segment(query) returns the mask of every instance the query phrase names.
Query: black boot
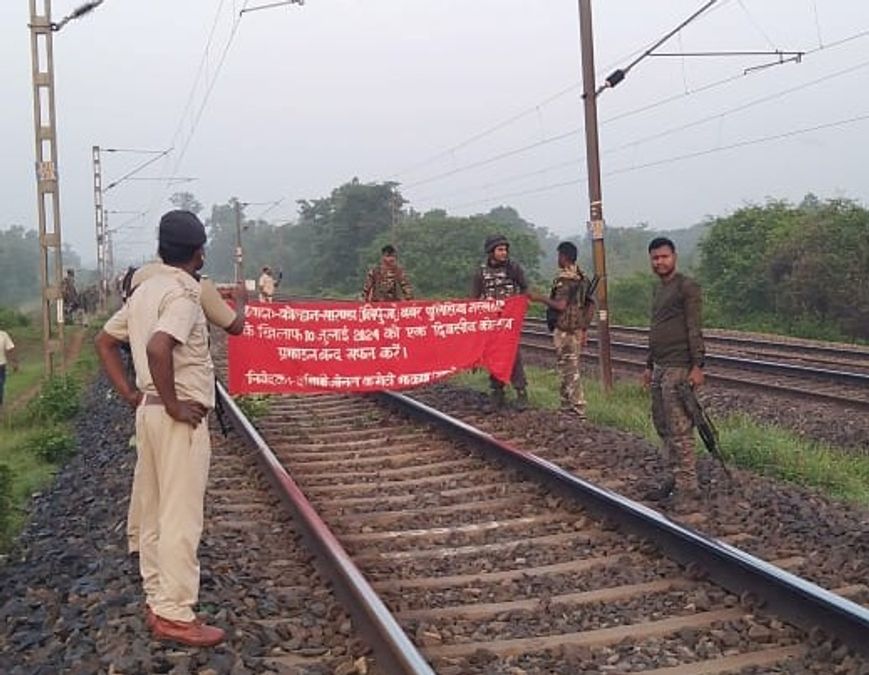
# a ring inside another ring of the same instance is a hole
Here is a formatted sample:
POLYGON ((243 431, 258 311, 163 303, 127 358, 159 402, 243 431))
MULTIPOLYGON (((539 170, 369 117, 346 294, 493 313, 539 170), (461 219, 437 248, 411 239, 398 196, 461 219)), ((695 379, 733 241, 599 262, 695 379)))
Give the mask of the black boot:
POLYGON ((517 410, 522 411, 526 410, 529 406, 528 396, 526 388, 520 388, 515 390, 517 395, 516 406, 517 410))
POLYGON ((492 408, 497 411, 498 410, 502 410, 505 406, 506 401, 504 389, 502 388, 493 388, 491 391, 490 397, 492 408))

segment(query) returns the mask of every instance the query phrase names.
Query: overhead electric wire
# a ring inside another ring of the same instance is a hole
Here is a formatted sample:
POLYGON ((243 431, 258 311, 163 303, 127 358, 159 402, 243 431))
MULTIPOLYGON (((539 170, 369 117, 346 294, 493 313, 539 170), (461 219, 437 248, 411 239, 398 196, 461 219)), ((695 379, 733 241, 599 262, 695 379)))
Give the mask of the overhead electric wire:
POLYGON ((171 152, 172 148, 160 152, 160 154, 142 163, 118 179, 108 184, 102 191, 106 192, 133 176, 157 161, 171 152))
MULTIPOLYGON (((239 14, 234 20, 229 36, 222 52, 215 71, 206 90, 198 110, 194 118, 192 127, 175 161, 174 167, 171 173, 175 173, 179 167, 193 138, 216 83, 222 70, 231 46, 235 38, 243 15, 239 14)), ((245 0, 242 9, 246 7, 249 0, 245 0)))
MULTIPOLYGON (((721 112, 714 113, 692 121, 631 141, 626 142, 616 147, 603 149, 602 155, 607 156, 626 149, 631 149, 648 142, 662 138, 711 121, 720 120, 742 111, 780 98, 854 72, 869 66, 869 59, 849 67, 821 76, 811 81, 757 98, 721 112)), ((417 202, 431 202, 442 198, 489 188, 495 185, 501 185, 524 178, 528 178, 584 162, 584 155, 531 171, 492 181, 473 187, 450 193, 417 198, 417 202)))
MULTIPOLYGON (((500 153, 496 155, 448 170, 432 176, 408 183, 402 186, 404 190, 411 190, 419 186, 490 164, 566 138, 581 133, 585 127, 577 126, 565 132, 500 153)), ((746 77, 746 73, 739 73, 707 84, 687 92, 682 92, 613 116, 601 121, 599 126, 603 126, 667 104, 676 100, 713 89, 746 77)), ((805 52, 804 56, 845 44, 852 41, 869 35, 868 29, 829 44, 823 48, 815 48, 805 52)), ((853 68, 841 72, 850 72, 853 68)))
MULTIPOLYGON (((533 105, 524 109, 517 113, 476 133, 465 139, 403 170, 389 174, 389 177, 394 178, 409 174, 442 158, 451 156, 456 152, 540 110, 540 108, 551 103, 571 92, 582 89, 582 82, 578 81, 569 86, 533 105)), ((646 51, 651 47, 645 46, 636 49, 614 61, 613 64, 600 69, 598 76, 614 67, 618 63, 646 51)), ((713 0, 713 3, 718 2, 708 13, 713 12, 728 4, 732 0, 713 0)), ((648 43, 653 46, 658 40, 648 43)))
MULTIPOLYGON (((784 139, 817 131, 825 130, 869 120, 869 112, 859 115, 831 122, 793 130, 767 136, 733 142, 729 144, 660 159, 637 165, 610 170, 604 173, 605 177, 633 172, 668 164, 709 155, 730 150, 784 139)), ((490 203, 494 200, 527 194, 543 192, 581 183, 586 179, 584 175, 574 179, 517 192, 507 193, 460 204, 448 206, 447 209, 458 209, 479 204, 490 203)))

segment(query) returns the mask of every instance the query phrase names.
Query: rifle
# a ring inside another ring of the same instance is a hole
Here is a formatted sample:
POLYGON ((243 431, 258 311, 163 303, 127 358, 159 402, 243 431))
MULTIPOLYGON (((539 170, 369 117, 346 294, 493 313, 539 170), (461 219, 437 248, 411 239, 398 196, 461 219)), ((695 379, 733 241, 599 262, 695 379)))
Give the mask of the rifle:
POLYGON ((713 457, 718 461, 728 478, 731 478, 731 474, 725 462, 720 446, 718 432, 710 417, 697 398, 693 388, 688 382, 684 381, 676 384, 677 393, 684 406, 686 411, 694 423, 706 448, 713 457))
MULTIPOLYGON (((579 303, 583 310, 590 305, 594 301, 593 297, 595 293, 600 280, 599 275, 594 275, 589 282, 583 293, 581 298, 578 298, 581 284, 575 286, 571 291, 568 301, 569 304, 579 303)), ((547 327, 550 332, 554 330, 560 314, 561 313, 551 308, 547 307, 546 314, 547 327)))
POLYGON ((226 419, 226 414, 219 390, 217 389, 217 385, 215 382, 215 411, 217 420, 223 436, 227 437, 232 428, 226 419))

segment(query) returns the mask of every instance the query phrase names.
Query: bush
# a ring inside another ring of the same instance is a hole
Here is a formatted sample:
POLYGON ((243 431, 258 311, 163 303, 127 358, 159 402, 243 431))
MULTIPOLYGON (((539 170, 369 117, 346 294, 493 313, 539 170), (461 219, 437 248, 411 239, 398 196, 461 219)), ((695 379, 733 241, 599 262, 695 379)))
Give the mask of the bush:
POLYGON ((30 325, 31 321, 28 316, 14 309, 0 306, 0 326, 6 329, 10 327, 25 327, 30 325))
POLYGON ((80 409, 80 385, 75 379, 68 376, 51 377, 43 383, 41 393, 29 402, 27 410, 30 421, 39 422, 53 423, 63 421, 74 417, 80 409))
POLYGON ((4 546, 8 540, 10 532, 11 520, 13 503, 12 496, 13 473, 10 467, 4 464, 0 464, 0 547, 4 546))
POLYGON ((265 415, 269 412, 270 403, 268 395, 242 395, 234 398, 235 402, 247 418, 252 421, 265 415))
POLYGON ((75 438, 69 433, 59 428, 49 428, 36 431, 28 440, 26 446, 28 451, 37 456, 44 461, 51 463, 59 463, 71 456, 75 453, 76 445, 75 438))

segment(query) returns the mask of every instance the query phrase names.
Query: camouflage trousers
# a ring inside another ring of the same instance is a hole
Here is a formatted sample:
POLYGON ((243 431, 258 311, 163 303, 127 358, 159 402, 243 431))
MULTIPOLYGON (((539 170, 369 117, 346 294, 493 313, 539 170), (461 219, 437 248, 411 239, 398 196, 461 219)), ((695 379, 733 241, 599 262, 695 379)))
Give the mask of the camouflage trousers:
POLYGON ((687 380, 689 367, 654 365, 651 387, 653 421, 657 432, 663 442, 663 451, 664 459, 673 472, 677 489, 693 491, 697 489, 696 460, 693 422, 688 415, 676 389, 678 383, 687 380))
POLYGON ((580 373, 580 361, 582 346, 581 332, 577 331, 573 332, 556 329, 553 335, 554 346, 556 353, 556 369, 560 382, 560 395, 562 407, 575 409, 580 412, 584 411, 585 402, 580 373))
MULTIPOLYGON (((527 382, 521 355, 521 350, 517 349, 516 356, 511 374, 510 382, 516 390, 524 390, 527 386, 527 382)), ((490 388, 494 390, 504 390, 505 384, 494 377, 490 375, 490 388)))

